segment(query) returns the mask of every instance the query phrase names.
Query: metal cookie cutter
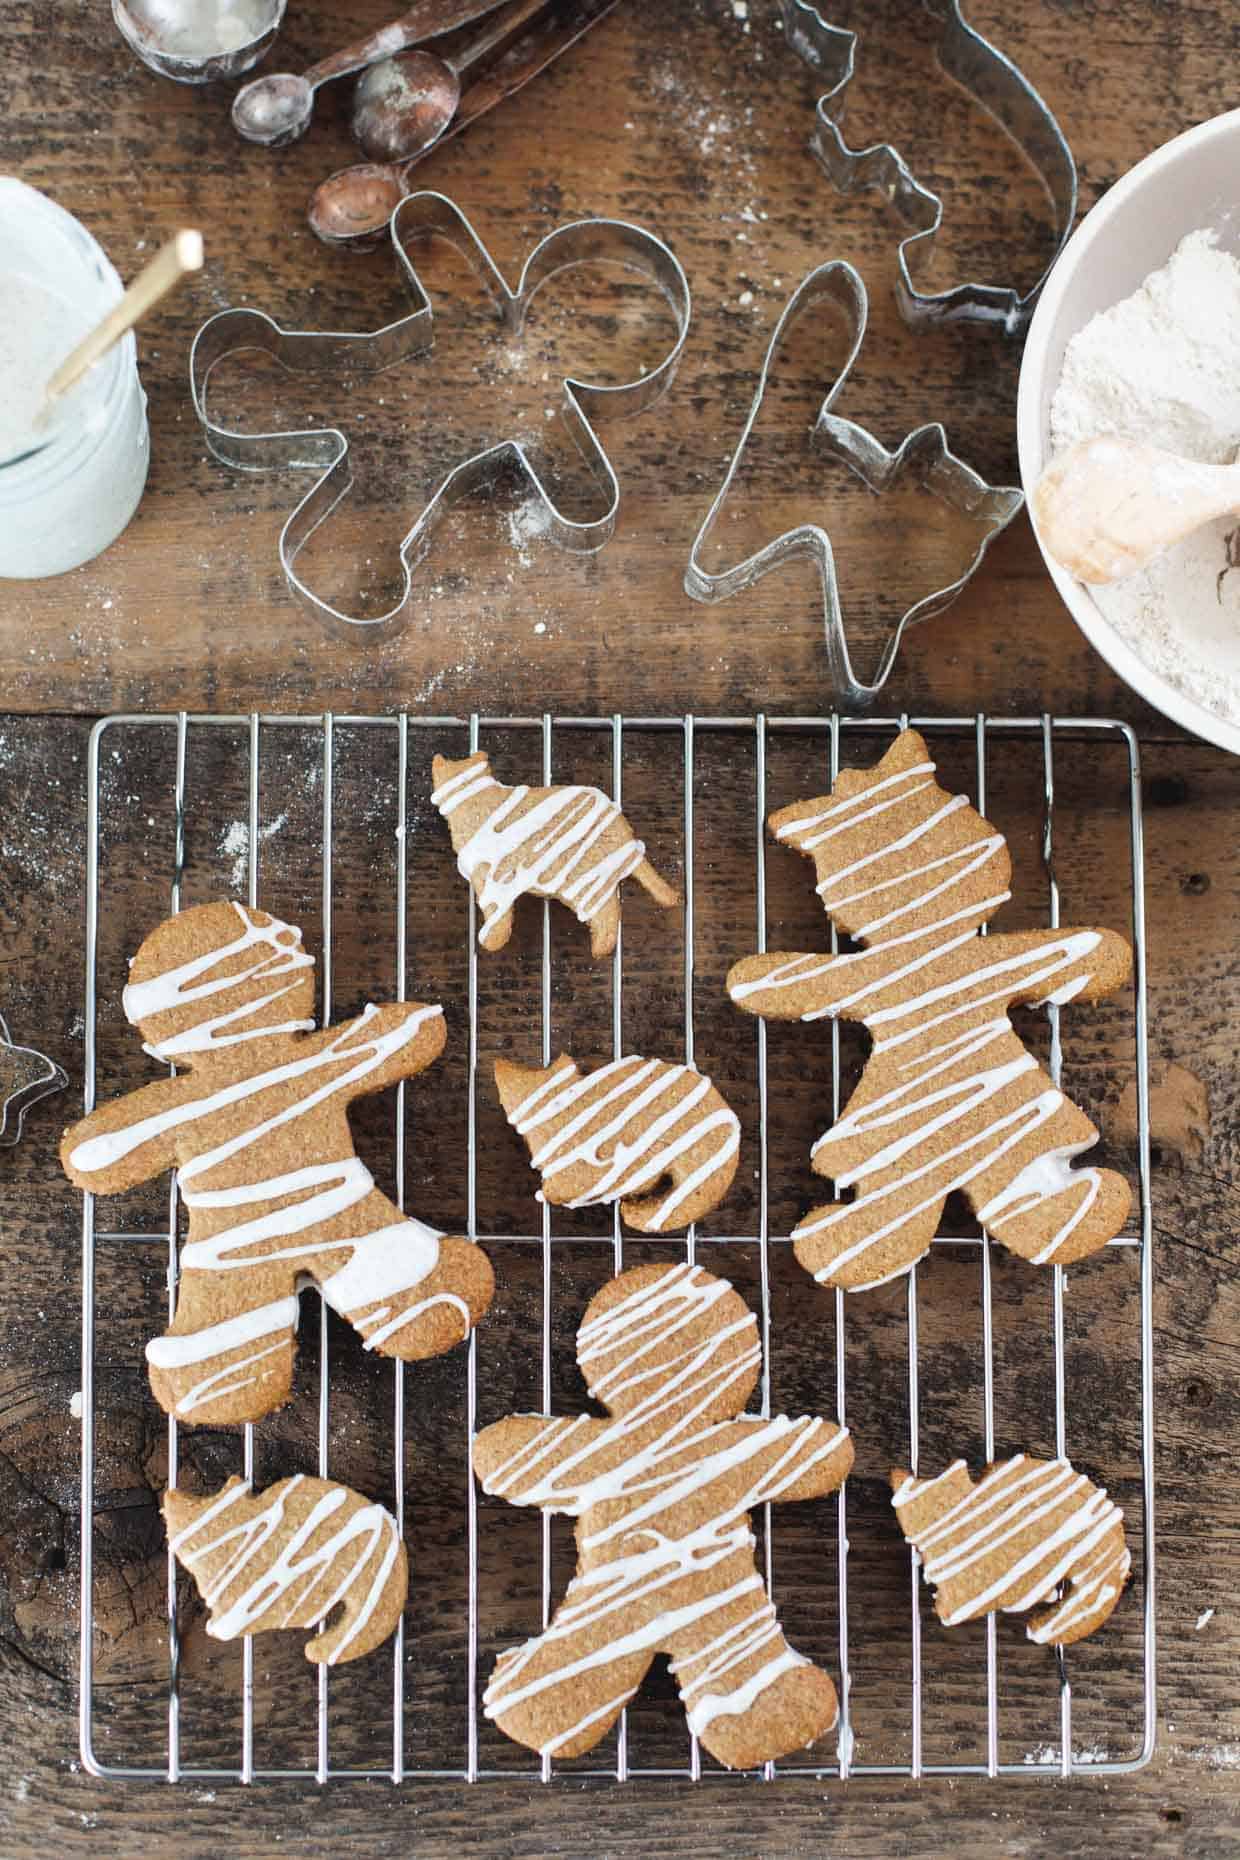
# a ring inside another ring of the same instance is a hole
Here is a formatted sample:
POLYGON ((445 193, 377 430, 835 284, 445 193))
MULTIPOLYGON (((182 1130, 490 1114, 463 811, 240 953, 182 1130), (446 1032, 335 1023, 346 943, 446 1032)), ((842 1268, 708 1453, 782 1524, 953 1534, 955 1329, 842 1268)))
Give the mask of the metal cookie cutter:
POLYGON ((474 489, 490 486, 514 467, 543 508, 548 538, 570 551, 589 554, 604 546, 614 531, 620 495, 616 473, 594 430, 593 419, 643 411, 665 390, 674 375, 688 332, 692 304, 685 274, 671 250, 650 232, 619 219, 576 221, 552 231, 530 252, 515 290, 509 287, 467 218, 451 200, 435 191, 420 191, 405 198, 393 212, 389 230, 401 276, 417 308, 408 316, 370 332, 310 332, 284 329, 261 311, 228 309, 207 320, 194 339, 190 364, 192 400, 212 453, 241 470, 297 469, 316 472, 315 482, 283 525, 279 541, 280 561, 291 588, 318 614, 372 632, 397 618, 410 597, 413 565, 426 551, 437 520, 474 489), (352 487, 348 439, 337 427, 255 434, 232 431, 209 418, 206 401, 211 370, 226 356, 241 350, 264 350, 291 372, 347 365, 373 373, 433 350, 433 306, 406 250, 406 241, 432 233, 446 238, 474 265, 493 297, 505 327, 519 331, 534 294, 562 269, 588 262, 606 262, 639 270, 659 287, 672 310, 676 337, 659 364, 635 381, 610 386, 564 377, 564 414, 580 452, 607 500, 601 516, 576 521, 558 509, 520 438, 504 438, 460 462, 441 480, 399 544, 404 589, 392 609, 372 619, 342 613, 313 592, 295 570, 299 551, 352 487))
POLYGON ((1041 177, 1053 205, 1057 231, 1055 249, 1037 282, 1023 297, 1014 289, 972 281, 933 295, 917 291, 909 266, 913 249, 924 242, 928 256, 944 216, 942 198, 916 179, 896 148, 884 143, 857 150, 846 144, 840 126, 848 86, 854 74, 858 34, 829 24, 811 0, 780 0, 788 44, 831 86, 817 102, 811 147, 839 192, 871 187, 882 193, 911 230, 899 244, 897 298, 903 318, 913 327, 970 321, 997 325, 1007 334, 1023 332, 1045 280, 1070 235, 1077 206, 1077 169, 1072 153, 1050 107, 1013 62, 965 21, 960 0, 922 0, 928 12, 944 23, 938 63, 1006 132, 1041 177))
POLYGON ((831 677, 842 705, 858 709, 873 701, 889 675, 907 626, 947 609, 976 570, 990 544, 1020 510, 1024 500, 1018 487, 990 485, 950 450, 944 426, 938 422, 920 426, 906 436, 895 452, 889 452, 870 431, 831 412, 862 347, 868 318, 868 296, 861 276, 848 261, 832 260, 814 269, 802 280, 785 305, 769 341, 746 422, 719 490, 693 542, 684 579, 685 592, 698 601, 713 604, 755 584, 771 569, 788 560, 808 556, 818 566, 823 590, 825 636, 831 677), (821 405, 810 438, 824 453, 847 464, 873 492, 880 493, 905 473, 950 507, 987 526, 972 560, 956 581, 923 597, 904 612, 883 650, 874 682, 858 680, 849 655, 831 540, 826 528, 809 522, 788 530, 735 566, 713 575, 705 570, 699 557, 733 485, 785 336, 798 316, 826 303, 842 313, 852 333, 847 357, 821 405))
POLYGON ((67 1075, 59 1065, 35 1049, 12 1042, 5 1020, 0 1015, 0 1146, 13 1147, 20 1141, 27 1112, 41 1099, 65 1088, 68 1083, 67 1075))

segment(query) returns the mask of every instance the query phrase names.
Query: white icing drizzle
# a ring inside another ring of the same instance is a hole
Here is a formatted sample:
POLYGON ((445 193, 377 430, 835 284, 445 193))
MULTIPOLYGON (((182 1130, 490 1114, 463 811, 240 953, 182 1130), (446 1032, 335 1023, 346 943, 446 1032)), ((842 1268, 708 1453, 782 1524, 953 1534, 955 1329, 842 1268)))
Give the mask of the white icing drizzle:
POLYGON ((247 1481, 230 1482, 189 1524, 170 1539, 170 1548, 196 1578, 211 1613, 207 1632, 226 1641, 265 1625, 315 1627, 341 1602, 346 1602, 345 1617, 327 1664, 336 1664, 364 1630, 381 1599, 401 1546, 394 1518, 379 1504, 364 1504, 346 1486, 329 1485, 285 1542, 279 1542, 290 1498, 306 1481, 301 1474, 281 1482, 256 1497, 247 1481), (210 1577, 199 1577, 198 1566, 227 1546, 232 1546, 220 1570, 210 1577), (352 1500, 353 1508, 333 1531, 311 1541, 352 1500), (280 1609, 279 1619, 268 1623, 263 1618, 280 1609))
MULTIPOLYGON (((363 1232, 297 1242, 295 1238, 365 1200, 375 1188, 371 1173, 356 1155, 311 1165, 273 1177, 216 1188, 196 1186, 221 1165, 261 1144, 275 1131, 360 1082, 413 1039, 423 1025, 443 1012, 438 1006, 412 1005, 390 1029, 358 1039, 378 1011, 368 1004, 359 1020, 341 1027, 327 1042, 276 1066, 176 1104, 118 1130, 83 1140, 71 1153, 72 1167, 85 1173, 105 1170, 137 1149, 175 1129, 210 1119, 275 1087, 348 1061, 345 1069, 284 1108, 191 1155, 180 1168, 181 1192, 193 1218, 194 1211, 238 1210, 241 1218, 206 1238, 192 1237, 181 1250, 181 1273, 230 1273, 292 1259, 318 1279, 317 1260, 347 1250, 346 1262, 318 1280, 322 1296, 365 1335, 365 1347, 373 1350, 435 1303, 457 1309, 466 1335, 471 1320, 464 1300, 446 1291, 421 1300, 406 1298, 437 1266, 441 1234, 410 1217, 363 1232), (286 1206, 270 1206, 291 1195, 301 1197, 286 1206), (353 1316, 381 1300, 380 1308, 353 1316)), ((168 1371, 213 1360, 295 1324, 296 1298, 286 1298, 186 1335, 161 1338, 148 1346, 148 1360, 168 1371)), ((286 1348, 287 1337, 218 1368, 177 1399, 176 1412, 184 1414, 271 1374, 255 1366, 286 1348)))
POLYGON ((479 940, 485 944, 491 928, 526 894, 560 898, 586 924, 610 901, 622 880, 640 865, 645 855, 645 844, 633 835, 619 807, 594 787, 568 785, 533 791, 526 785, 507 788, 492 777, 484 754, 433 790, 432 802, 447 820, 464 801, 493 789, 497 797, 492 811, 458 850, 458 870, 475 888, 482 917, 479 940), (609 847, 603 842, 617 825, 621 830, 620 843, 609 847))
MULTIPOLYGON (((945 849, 939 831, 969 805, 965 796, 938 798, 932 761, 917 764, 779 825, 778 836, 807 852, 838 839, 840 861, 817 884, 825 906, 834 916, 873 899, 876 914, 851 932, 870 947, 841 955, 796 955, 772 964, 767 974, 731 985, 737 1003, 809 987, 813 997, 801 1020, 845 1016, 861 1021, 873 1036, 867 1080, 879 1090, 854 1100, 813 1148, 841 1194, 854 1190, 853 1198, 813 1212, 795 1231, 804 1240, 845 1225, 854 1238, 814 1272, 819 1282, 834 1282, 850 1268, 850 1289, 867 1289, 900 1275, 910 1261, 864 1273, 865 1255, 958 1190, 975 1184, 1071 1107, 1013 1031, 1005 1013, 1010 1001, 1065 1002, 1090 983, 1089 960, 1103 940, 1096 930, 1056 931, 1018 948, 1007 936, 981 941, 977 929, 1010 895, 993 886, 1005 851, 1002 835, 986 830, 945 849), (833 1171, 828 1156, 865 1139, 863 1158, 833 1171), (919 843, 925 856, 910 866, 906 856, 919 843), (913 928, 897 928, 914 915, 929 918, 913 928)), ((1102 1171, 1069 1166, 1094 1139, 1053 1142, 1034 1158, 1016 1155, 1001 1187, 988 1180, 977 1217, 997 1233, 1065 1196, 1063 1219, 1032 1257, 1036 1265, 1054 1261, 1094 1207, 1102 1190, 1102 1171)))
MULTIPOLYGON (((753 1314, 715 1328, 669 1358, 666 1342, 708 1314, 731 1286, 682 1263, 628 1295, 580 1329, 578 1359, 594 1396, 625 1407, 610 1419, 528 1417, 534 1430, 511 1455, 482 1479, 487 1492, 581 1518, 579 1570, 545 1634, 500 1656, 483 1705, 489 1718, 627 1657, 674 1649, 680 1687, 694 1728, 704 1730, 719 1715, 744 1713, 785 1672, 804 1661, 785 1645, 754 1560, 748 1513, 757 1505, 778 1499, 845 1443, 849 1431, 817 1417, 701 1421, 735 1383, 748 1387, 761 1356, 753 1314), (745 1614, 694 1646, 700 1625, 744 1602, 745 1614), (718 1482, 718 1508, 700 1523, 700 1493, 718 1482), (738 1492, 732 1475, 749 1465, 753 1470, 746 1488, 738 1492), (738 1351, 734 1340, 743 1331, 752 1341, 738 1351), (650 1613, 650 1597, 663 1596, 662 1606, 650 1613)), ((590 1724, 611 1719, 631 1695, 631 1689, 542 1745, 548 1753, 569 1743, 590 1724)))
MULTIPOLYGON (((1089 1616, 1099 1626, 1120 1593, 1130 1569, 1130 1555, 1115 1527, 1122 1527, 1122 1511, 1064 1458, 1042 1463, 1018 1455, 992 1470, 931 1522, 905 1535, 922 1557, 926 1580, 937 1587, 962 1578, 982 1562, 1001 1569, 984 1587, 947 1607, 939 1597, 939 1614, 948 1627, 987 1613, 1016 1586, 1015 1598, 1001 1604, 1006 1612, 1021 1612, 1058 1597, 1056 1608, 1027 1634, 1040 1643, 1052 1643, 1089 1616), (1004 1547, 1046 1521, 1032 1549, 1004 1552, 1004 1547)), ((920 1481, 906 1476, 892 1497, 903 1525, 903 1511, 945 1481, 968 1482, 964 1461, 957 1460, 935 1479, 920 1481)))
POLYGON ((252 1342, 263 1341, 264 1347, 218 1368, 178 1397, 175 1406, 177 1415, 187 1416, 204 1403, 217 1400, 274 1374, 275 1368, 255 1374, 243 1373, 271 1356, 284 1354, 298 1318, 298 1299, 291 1295, 185 1335, 155 1338, 146 1345, 146 1358, 153 1367, 173 1371, 229 1355, 252 1342), (265 1340, 274 1335, 278 1340, 269 1344, 265 1340))
POLYGON ((261 995, 196 1022, 187 1029, 146 1045, 148 1053, 167 1060, 278 1033, 313 1030, 314 1020, 296 1019, 277 1026, 267 1024, 222 1034, 219 1030, 246 1019, 298 987, 298 982, 282 978, 313 965, 313 958, 301 948, 301 930, 275 919, 261 926, 248 909, 235 901, 233 905, 242 926, 241 935, 229 944, 207 951, 166 972, 137 983, 129 983, 123 991, 123 1006, 128 1020, 135 1025, 158 1014, 203 1000, 259 979, 267 985, 261 995), (212 977, 218 966, 250 950, 257 952, 248 966, 212 977))
POLYGON ((643 1228, 656 1233, 674 1221, 678 1209, 735 1156, 739 1147, 739 1119, 715 1094, 710 1080, 690 1066, 628 1056, 576 1078, 571 1062, 557 1069, 508 1114, 511 1125, 524 1137, 567 1115, 568 1122, 531 1146, 531 1164, 542 1173, 544 1184, 583 1164, 598 1174, 590 1189, 565 1204, 573 1208, 619 1201, 655 1185, 686 1152, 718 1133, 707 1155, 672 1188, 643 1228), (642 1122, 664 1100, 663 1106, 646 1124, 642 1122))

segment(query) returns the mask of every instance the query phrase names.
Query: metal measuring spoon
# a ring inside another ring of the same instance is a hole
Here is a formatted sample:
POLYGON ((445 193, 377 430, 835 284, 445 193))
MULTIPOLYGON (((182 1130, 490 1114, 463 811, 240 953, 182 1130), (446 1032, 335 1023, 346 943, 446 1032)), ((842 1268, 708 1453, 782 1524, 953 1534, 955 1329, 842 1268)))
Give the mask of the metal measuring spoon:
MULTIPOLYGON (((369 137, 364 146, 398 154, 403 159, 356 164, 331 174, 312 195, 308 216, 311 229, 325 243, 361 250, 372 246, 384 231, 392 213, 407 191, 406 178, 410 169, 452 126, 460 101, 460 79, 466 71, 509 43, 547 4, 547 0, 512 0, 495 24, 481 33, 451 61, 428 53, 417 53, 417 71, 408 83, 394 87, 381 81, 355 106, 354 127, 359 136, 359 117, 366 124, 369 137)), ((546 61, 540 51, 530 75, 546 61)))
POLYGON ((454 58, 422 49, 410 51, 374 64, 360 77, 355 90, 351 124, 354 136, 372 162, 404 161, 425 153, 441 137, 454 118, 460 102, 462 75, 499 47, 547 2, 540 0, 507 7, 493 32, 481 34, 454 58))
POLYGON ((316 90, 327 82, 374 64, 426 39, 446 33, 494 9, 499 0, 421 0, 393 22, 312 65, 305 74, 270 73, 244 86, 234 97, 231 114, 234 128, 244 139, 269 147, 284 146, 302 136, 311 121, 316 90))

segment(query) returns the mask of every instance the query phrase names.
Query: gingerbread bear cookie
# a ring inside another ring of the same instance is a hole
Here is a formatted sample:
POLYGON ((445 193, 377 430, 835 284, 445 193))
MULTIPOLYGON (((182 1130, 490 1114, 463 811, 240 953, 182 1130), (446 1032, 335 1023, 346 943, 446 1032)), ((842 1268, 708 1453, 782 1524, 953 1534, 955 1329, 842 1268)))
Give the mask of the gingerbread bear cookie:
POLYGON ((542 1173, 540 1200, 572 1208, 618 1201, 625 1221, 649 1234, 674 1231, 702 1218, 723 1200, 736 1172, 739 1147, 739 1120, 709 1079, 691 1066, 628 1056, 583 1075, 575 1061, 563 1055, 548 1069, 524 1068, 504 1060, 495 1061, 496 1086, 510 1125, 528 1142, 532 1166, 542 1173))
POLYGON ((69 1178, 84 1189, 114 1195, 175 1167, 189 1216, 174 1322, 147 1350, 152 1387, 163 1408, 184 1420, 212 1424, 256 1419, 285 1401, 291 1385, 300 1284, 305 1274, 374 1351, 408 1360, 436 1355, 459 1343, 486 1310, 494 1284, 482 1249, 406 1216, 375 1187, 371 1173, 355 1153, 346 1110, 352 1099, 414 1076, 437 1057, 445 1040, 442 1009, 414 1002, 367 1007, 355 1021, 313 1033, 313 958, 302 949, 299 929, 233 902, 221 900, 167 919, 145 940, 132 964, 123 1007, 154 1057, 176 1062, 179 1073, 102 1105, 64 1135, 60 1156, 69 1178))
POLYGON ((1022 1612, 1037 1607, 1026 1630, 1031 1641, 1064 1646, 1092 1634, 1111 1614, 1129 1577, 1131 1561, 1124 1537, 1122 1511, 1064 1458, 1048 1462, 1019 1455, 989 1467, 975 1486, 962 1459, 935 1478, 919 1480, 900 1468, 892 1472, 893 1503, 907 1542, 920 1553, 927 1582, 936 1586, 935 1611, 948 1627, 993 1611, 1022 1612))
POLYGON ((479 751, 461 761, 434 756, 432 802, 447 821, 460 872, 473 887, 482 915, 479 944, 487 950, 499 950, 510 940, 515 902, 525 894, 560 900, 590 929, 592 956, 601 957, 615 949, 620 920, 619 885, 633 876, 661 907, 670 908, 679 902, 678 893, 656 872, 620 808, 597 789, 589 786, 509 787, 492 777, 488 755, 479 751))
POLYGON ((172 1552, 190 1573, 210 1611, 207 1633, 223 1641, 270 1629, 328 1627, 304 1646, 307 1660, 328 1665, 360 1658, 391 1635, 402 1613, 407 1591, 407 1557, 394 1516, 338 1482, 297 1475, 255 1494, 248 1482, 234 1476, 216 1493, 199 1498, 174 1489, 165 1492, 162 1506, 172 1552))
POLYGON ((729 1282, 685 1263, 631 1269, 606 1284, 588 1306, 577 1340, 577 1357, 590 1393, 609 1410, 610 1419, 516 1415, 483 1429, 474 1443, 474 1469, 485 1490, 510 1502, 576 1517, 577 1571, 549 1626, 541 1635, 499 1656, 483 1707, 509 1736, 544 1755, 577 1756, 599 1742, 638 1690, 656 1652, 668 1652, 692 1732, 728 1767, 749 1767, 805 1747, 834 1726, 838 1703, 831 1679, 788 1645, 758 1569, 749 1514, 757 1505, 826 1496, 845 1480, 854 1456, 847 1428, 821 1417, 752 1417, 741 1413, 759 1378, 762 1353, 756 1320, 729 1282))
POLYGON ((775 836, 813 859, 824 908, 839 930, 867 947, 837 955, 772 953, 747 957, 732 968, 727 985, 736 1005, 763 1017, 811 1021, 830 1016, 862 1022, 873 1038, 862 1078, 838 1121, 814 1146, 812 1167, 852 1197, 812 1210, 794 1230, 796 1257, 819 1281, 853 1290, 877 1286, 908 1270, 929 1249, 948 1193, 962 1189, 979 1220, 1001 1243, 1036 1264, 1068 1264, 1106 1245, 1122 1228, 1131 1202, 1127 1181, 1112 1171, 1071 1165, 1099 1136, 1092 1122, 1053 1082, 1009 1024, 1010 1005, 1093 1001, 1123 986, 1131 970, 1127 941, 1108 929, 1077 928, 978 935, 1009 896, 1010 865, 1005 840, 969 803, 939 787, 924 739, 905 729, 874 769, 842 772, 831 796, 792 805, 770 816, 775 836))

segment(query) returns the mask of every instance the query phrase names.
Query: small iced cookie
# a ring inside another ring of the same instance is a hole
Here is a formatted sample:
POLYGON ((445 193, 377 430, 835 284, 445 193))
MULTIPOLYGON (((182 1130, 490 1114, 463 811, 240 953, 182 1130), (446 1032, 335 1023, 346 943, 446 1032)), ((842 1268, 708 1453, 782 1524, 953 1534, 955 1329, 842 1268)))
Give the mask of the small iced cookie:
POLYGON ((1027 1629, 1028 1638, 1042 1644, 1066 1645, 1092 1634, 1109 1617, 1128 1579, 1131 1561, 1124 1537, 1122 1511, 1064 1458, 1048 1462, 1019 1455, 989 1467, 975 1486, 962 1459, 935 1478, 918 1480, 899 1468, 891 1473, 893 1504, 906 1539, 920 1554, 927 1582, 935 1586, 935 1611, 948 1627, 997 1610, 1020 1612, 1035 1609, 1027 1629))
POLYGON ((381 1192, 355 1150, 347 1113, 351 1100, 416 1075, 437 1058, 445 1039, 442 1008, 413 1002, 366 1007, 357 1020, 314 1032, 313 958, 301 948, 301 930, 237 903, 222 900, 169 918, 146 938, 133 962, 123 1004, 153 1057, 177 1063, 178 1072, 104 1104, 64 1134, 60 1159, 69 1178, 84 1189, 113 1195, 175 1168, 190 1224, 180 1255, 177 1306, 169 1331, 146 1349, 153 1391, 166 1411, 194 1424, 254 1421, 285 1401, 291 1386, 300 1283, 305 1275, 363 1338, 366 1349, 411 1361, 439 1354, 459 1344, 485 1312, 494 1289, 490 1265, 480 1247, 406 1216, 381 1192))
POLYGON ((532 1166, 542 1174, 539 1198, 558 1206, 578 1207, 619 1201, 625 1221, 649 1234, 674 1231, 702 1218, 722 1201, 736 1172, 739 1146, 739 1120, 709 1079, 690 1066, 630 1056, 583 1075, 575 1061, 562 1055, 549 1069, 525 1068, 504 1060, 495 1061, 495 1082, 510 1124, 528 1142, 532 1166))
POLYGON ((407 1558, 395 1519, 381 1506, 336 1482, 297 1475, 255 1494, 247 1481, 234 1476, 215 1494, 198 1498, 172 1488, 164 1493, 163 1510, 171 1551, 192 1576, 211 1613, 206 1632, 221 1641, 280 1628, 312 1628, 329 1620, 327 1631, 305 1643, 305 1656, 313 1662, 330 1665, 356 1659, 376 1648, 392 1633, 402 1613, 407 1591, 407 1558))
POLYGON ((762 1352, 756 1319, 730 1283, 688 1263, 637 1267, 609 1281, 591 1301, 577 1336, 577 1357, 589 1391, 611 1417, 514 1415, 481 1431, 474 1444, 474 1471, 488 1494, 576 1518, 577 1572, 546 1631, 500 1655, 484 1697, 485 1712, 513 1739, 547 1756, 576 1756, 597 1745, 639 1688, 656 1652, 667 1652, 691 1729, 717 1760, 732 1768, 750 1767, 808 1746, 837 1722, 837 1697, 831 1678, 788 1645, 757 1565, 749 1513, 759 1505, 817 1498, 838 1489, 850 1470, 854 1454, 847 1428, 821 1416, 760 1418, 742 1413, 759 1377, 762 1352))
POLYGON ((1010 861, 1004 839, 967 801, 940 788, 926 743, 914 730, 904 730, 874 769, 843 771, 830 795, 787 806, 769 818, 775 837, 813 859, 823 905, 837 929, 864 947, 842 953, 766 953, 745 958, 728 975, 728 991, 738 1007, 764 1018, 859 1021, 871 1035, 871 1054, 844 1112, 813 1148, 812 1168, 833 1182, 840 1198, 808 1213, 794 1231, 796 1258, 820 1283, 859 1291, 904 1274, 930 1247, 948 1194, 962 1190, 979 1221, 1005 1246, 1035 1264, 1070 1264, 1106 1245, 1125 1225, 1130 1189, 1119 1173, 1073 1162, 1099 1139, 1093 1123, 1048 1075, 1010 1024, 1011 1006, 1092 1002, 1123 987, 1131 971, 1128 942, 1109 929, 1073 928, 978 934, 1009 896, 1010 861))
POLYGON ((619 885, 633 876, 661 907, 672 908, 680 898, 645 858, 645 848, 618 807, 599 790, 588 786, 508 787, 492 777, 488 755, 480 751, 461 761, 433 758, 433 803, 447 822, 460 871, 474 889, 482 915, 479 942, 484 949, 500 950, 511 937, 513 905, 525 894, 560 900, 590 929, 592 955, 605 956, 615 948, 620 921, 619 885))

